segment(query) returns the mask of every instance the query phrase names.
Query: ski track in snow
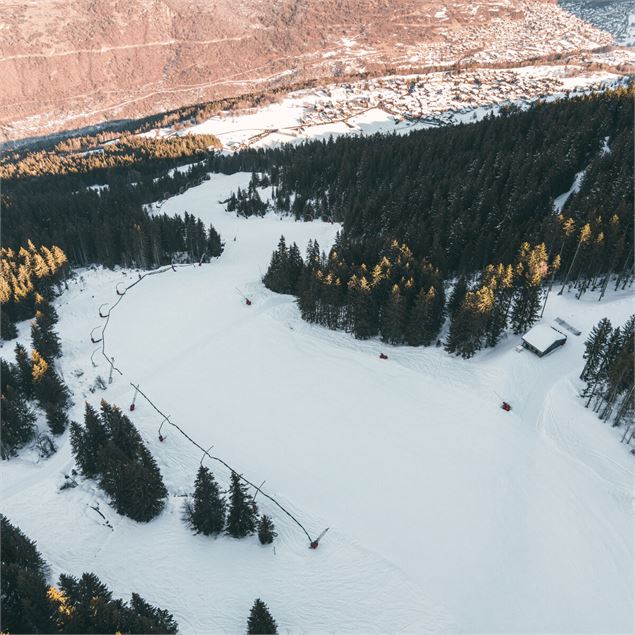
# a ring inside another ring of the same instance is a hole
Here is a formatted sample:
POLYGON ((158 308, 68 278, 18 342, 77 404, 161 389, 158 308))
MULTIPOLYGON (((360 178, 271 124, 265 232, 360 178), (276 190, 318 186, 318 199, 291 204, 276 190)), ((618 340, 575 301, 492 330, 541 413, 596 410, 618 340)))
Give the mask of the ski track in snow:
MULTIPOLYGON (((576 389, 586 333, 605 314, 617 325, 633 311, 632 293, 620 292, 600 303, 551 294, 544 320, 563 317, 582 330, 581 337, 570 336, 565 347, 543 359, 515 350, 517 335, 471 360, 459 360, 436 348, 391 347, 376 340, 364 341, 303 322, 292 297, 271 294, 259 281, 281 234, 303 250, 313 237, 327 250, 339 226, 299 222, 269 214, 263 218, 241 219, 224 212, 218 201, 249 180, 250 174, 221 175, 166 201, 160 213, 193 213, 214 224, 227 244, 224 254, 212 263, 146 278, 113 310, 106 337, 107 352, 124 374, 102 393, 87 390, 98 373, 107 379, 108 367, 101 355, 91 367, 89 330, 100 323, 98 306, 116 301, 115 283, 136 280, 136 271, 84 270, 57 302, 64 353, 60 366, 77 402, 71 417, 81 420, 84 397, 96 405, 102 396, 127 411, 134 381, 196 441, 259 484, 300 519, 313 535, 332 527, 317 551, 310 551, 300 529, 263 497, 258 499, 260 510, 273 516, 279 536, 272 547, 261 547, 255 537, 240 541, 191 535, 181 520, 183 495, 191 491, 201 453, 169 425, 164 444, 156 438, 161 419, 140 396, 131 417, 161 468, 169 495, 164 513, 145 526, 116 515, 95 483, 80 478, 78 488, 57 492, 73 463, 67 434, 58 439, 59 452, 36 465, 29 450, 2 466, 3 511, 36 541, 56 577, 62 572, 94 571, 121 597, 134 591, 174 613, 183 633, 241 632, 254 597, 265 599, 283 632, 628 632, 632 630, 632 459, 614 431, 584 408, 576 389), (499 409, 501 396, 513 404, 511 414, 499 409), (112 531, 91 507, 97 505, 113 527, 112 531), (247 308, 236 286, 254 302, 247 308)), ((222 486, 227 487, 228 471, 207 460, 222 486)), ((19 327, 21 341, 28 341, 28 323, 19 327)), ((13 346, 3 346, 0 354, 11 357, 13 346)))

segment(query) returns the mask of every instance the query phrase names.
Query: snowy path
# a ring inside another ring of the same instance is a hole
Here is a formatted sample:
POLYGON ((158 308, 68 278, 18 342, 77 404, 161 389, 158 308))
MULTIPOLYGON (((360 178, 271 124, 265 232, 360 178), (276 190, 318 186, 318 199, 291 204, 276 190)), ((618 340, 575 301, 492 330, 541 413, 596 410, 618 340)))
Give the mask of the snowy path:
MULTIPOLYGON (((71 466, 67 439, 53 459, 34 467, 25 458, 3 466, 3 500, 6 513, 36 540, 55 572, 94 570, 120 595, 135 591, 174 612, 184 633, 239 632, 250 604, 258 595, 268 603, 284 632, 627 632, 632 630, 632 461, 614 433, 581 406, 572 384, 581 366, 581 346, 590 326, 605 314, 621 324, 632 310, 632 296, 620 295, 602 304, 554 296, 547 309, 548 320, 559 314, 584 332, 544 360, 515 350, 516 337, 468 362, 453 358, 437 348, 415 349, 362 341, 301 322, 293 298, 270 293, 258 282, 281 233, 303 249, 311 237, 327 248, 338 227, 321 223, 297 223, 271 215, 261 219, 239 219, 223 212, 217 201, 250 176, 219 176, 166 202, 162 213, 192 212, 213 223, 227 242, 225 254, 212 264, 148 278, 130 292, 112 314, 107 337, 109 351, 125 374, 103 393, 86 392, 96 373, 107 375, 106 362, 90 367, 88 331, 98 323, 97 306, 116 300, 115 281, 136 278, 136 272, 86 272, 85 292, 77 284, 62 297, 60 330, 65 346, 63 369, 78 396, 84 392, 93 404, 102 396, 126 408, 132 396, 128 381, 139 381, 143 390, 196 440, 254 480, 261 482, 315 534, 328 525, 332 529, 316 553, 308 550, 302 531, 263 500, 262 509, 273 516, 280 534, 274 551, 252 540, 238 541, 191 536, 180 521, 182 494, 190 491, 201 453, 173 431, 164 444, 156 439, 160 419, 140 400, 132 417, 159 463, 170 494, 167 510, 147 527, 116 516, 91 483, 56 495, 61 472, 71 466), (116 528, 111 532, 87 506, 96 501, 116 528), (501 411, 497 392, 512 401, 512 414, 501 411), (247 308, 234 288, 241 288, 254 302, 247 308), (388 350, 389 361, 378 360, 379 350, 388 350), (72 378, 76 368, 84 369, 84 377, 72 378)), ((229 475, 209 465, 224 484, 229 475)))

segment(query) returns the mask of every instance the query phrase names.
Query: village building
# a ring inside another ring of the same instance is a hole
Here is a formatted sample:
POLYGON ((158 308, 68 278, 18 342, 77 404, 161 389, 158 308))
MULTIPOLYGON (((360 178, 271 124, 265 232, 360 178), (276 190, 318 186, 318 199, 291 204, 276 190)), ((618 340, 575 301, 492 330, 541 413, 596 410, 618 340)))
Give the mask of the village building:
POLYGON ((528 331, 522 338, 522 346, 536 354, 538 357, 542 357, 553 351, 566 343, 567 336, 561 333, 552 327, 544 324, 538 324, 528 331))

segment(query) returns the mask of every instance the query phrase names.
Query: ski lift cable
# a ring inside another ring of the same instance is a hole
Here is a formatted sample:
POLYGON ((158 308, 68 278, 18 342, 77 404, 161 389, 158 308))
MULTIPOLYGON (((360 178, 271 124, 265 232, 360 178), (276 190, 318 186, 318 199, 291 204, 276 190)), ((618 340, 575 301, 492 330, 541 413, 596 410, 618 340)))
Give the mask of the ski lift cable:
POLYGON ((130 385, 138 390, 139 394, 153 407, 156 412, 164 418, 164 422, 166 421, 184 436, 189 441, 211 460, 218 462, 230 470, 230 472, 236 475, 249 486, 260 492, 262 495, 272 502, 299 526, 308 538, 310 543, 314 542, 309 533, 296 517, 292 514, 275 499, 246 478, 227 463, 220 458, 211 454, 191 437, 179 426, 168 418, 149 398, 138 386, 130 382, 130 385))
MULTIPOLYGON (((311 546, 320 540, 313 540, 310 534, 298 519, 274 498, 265 492, 259 487, 250 481, 219 457, 213 456, 210 451, 205 449, 191 437, 158 408, 140 388, 131 382, 129 384, 149 403, 156 412, 164 418, 161 427, 166 421, 184 437, 202 452, 204 456, 225 466, 231 473, 235 474, 244 482, 273 503, 297 525, 308 538, 311 546)), ((102 354, 113 370, 117 371, 119 375, 123 375, 122 371, 114 365, 114 360, 107 357, 105 346, 105 333, 113 310, 125 296, 126 292, 138 284, 148 276, 161 274, 171 270, 176 271, 176 267, 182 267, 189 266, 189 264, 173 264, 139 275, 138 279, 129 285, 120 293, 118 287, 120 283, 116 286, 116 291, 119 298, 111 307, 106 317, 102 328, 101 349, 102 354)), ((236 288, 240 295, 247 299, 240 290, 236 288)))

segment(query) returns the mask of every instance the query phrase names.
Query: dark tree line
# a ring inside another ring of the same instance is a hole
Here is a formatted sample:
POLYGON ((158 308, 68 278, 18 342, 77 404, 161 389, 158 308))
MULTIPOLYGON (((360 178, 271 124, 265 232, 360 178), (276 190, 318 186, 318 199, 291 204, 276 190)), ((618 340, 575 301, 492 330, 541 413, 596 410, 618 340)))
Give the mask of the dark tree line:
POLYGON ((321 252, 316 242, 309 242, 305 261, 294 244, 287 248, 285 239, 281 238, 263 280, 267 287, 275 292, 296 294, 303 319, 335 329, 347 330, 359 339, 366 339, 379 335, 386 343, 416 346, 440 343, 438 336, 447 316, 451 325, 445 344, 446 351, 468 358, 484 347, 494 346, 510 327, 514 333, 523 333, 533 325, 540 315, 546 290, 543 286, 560 265, 557 255, 550 263, 544 243, 534 246, 524 242, 512 264, 489 265, 468 279, 461 277, 454 285, 446 307, 445 289, 451 283, 425 259, 417 260, 407 245, 391 241, 369 265, 353 260, 354 250, 342 235, 338 235, 328 257, 321 252))
POLYGON ((624 438, 633 425, 634 409, 634 397, 633 388, 634 384, 635 346, 635 314, 625 324, 614 328, 608 318, 602 319, 591 331, 585 343, 585 364, 580 377, 586 383, 581 395, 585 402, 585 406, 592 408, 602 420, 611 421, 614 428, 626 422, 627 428, 624 438))
POLYGON ((201 465, 197 474, 193 495, 186 503, 184 513, 185 520, 195 533, 206 535, 217 535, 223 532, 235 538, 243 538, 257 531, 261 544, 270 544, 277 535, 271 518, 266 515, 258 516, 257 505, 248 492, 238 473, 232 472, 230 486, 227 500, 209 469, 201 465))
POLYGON ((264 277, 265 286, 277 292, 297 294, 302 317, 307 321, 350 332, 359 339, 367 339, 379 334, 383 340, 391 343, 428 344, 434 341, 442 325, 444 301, 443 281, 438 270, 424 260, 417 260, 407 246, 393 241, 382 250, 377 261, 369 265, 354 260, 354 250, 345 238, 338 236, 328 256, 321 252, 318 243, 310 241, 304 262, 295 243, 288 249, 283 236, 272 258, 269 268, 264 277))
POLYGON ((77 465, 84 476, 96 479, 103 490, 110 498, 117 512, 140 522, 149 522, 163 510, 167 493, 157 464, 131 421, 120 409, 102 400, 99 412, 86 403, 84 426, 72 422, 70 430, 71 444, 77 465))
POLYGON ((168 611, 153 606, 134 592, 129 603, 113 598, 110 590, 93 573, 85 573, 79 578, 64 574, 60 575, 58 586, 47 584, 48 567, 34 543, 17 527, 0 514, 1 530, 0 554, 1 558, 1 583, 0 594, 2 606, 0 625, 2 632, 21 633, 177 633, 178 625, 168 611))
POLYGON ((276 148, 245 151, 235 156, 214 158, 214 165, 263 173, 274 188, 274 201, 300 219, 322 218, 343 222, 345 236, 356 249, 356 261, 375 261, 388 238, 407 244, 417 258, 426 258, 449 276, 468 276, 494 262, 512 262, 523 243, 544 244, 551 259, 558 253, 562 266, 558 275, 581 294, 591 288, 599 290, 607 283, 607 274, 633 271, 633 91, 632 87, 550 103, 537 103, 524 112, 512 111, 483 121, 414 132, 406 136, 384 135, 341 138, 276 148), (577 172, 586 172, 579 192, 572 194, 559 216, 553 212, 554 198, 569 190, 577 172))
MULTIPOLYGON (((36 317, 31 327, 32 347, 30 356, 22 345, 17 344, 15 348, 15 364, 0 359, 1 371, 1 394, 0 392, 2 423, 0 453, 3 460, 15 455, 20 448, 34 440, 37 432, 35 404, 44 412, 48 428, 53 435, 61 435, 69 424, 67 412, 71 404, 71 393, 55 368, 55 358, 61 356, 61 347, 59 339, 52 327, 58 320, 55 308, 39 296, 36 300, 36 317)), ((39 440, 41 453, 45 456, 55 451, 54 444, 47 435, 41 435, 39 440)))
POLYGON ((188 173, 183 174, 177 171, 171 176, 165 175, 166 165, 140 161, 129 168, 97 171, 95 175, 82 174, 45 176, 6 180, 3 184, 2 206, 3 210, 3 246, 17 250, 28 241, 55 243, 63 249, 71 265, 84 266, 95 263, 111 267, 117 265, 147 268, 167 264, 175 260, 197 261, 219 256, 223 249, 220 237, 212 226, 208 229, 192 216, 182 217, 148 212, 144 205, 184 191, 188 186, 201 182, 206 176, 206 162, 192 166, 188 173), (98 192, 87 187, 94 179, 107 183, 107 187, 98 192))
MULTIPOLYGON (((50 302, 56 295, 66 277, 68 268, 66 254, 55 245, 50 248, 43 245, 38 248, 29 239, 25 247, 21 247, 17 250, 0 248, 0 307, 1 317, 0 335, 5 341, 17 337, 16 322, 35 317, 37 322, 36 337, 52 337, 43 331, 51 328, 57 321, 57 315, 50 302)), ((50 341, 50 345, 55 347, 55 342, 50 341)))

